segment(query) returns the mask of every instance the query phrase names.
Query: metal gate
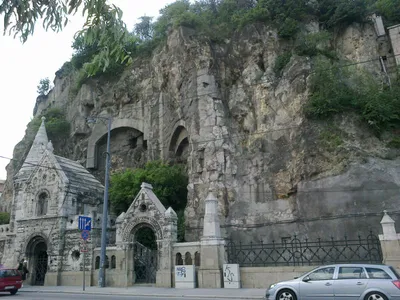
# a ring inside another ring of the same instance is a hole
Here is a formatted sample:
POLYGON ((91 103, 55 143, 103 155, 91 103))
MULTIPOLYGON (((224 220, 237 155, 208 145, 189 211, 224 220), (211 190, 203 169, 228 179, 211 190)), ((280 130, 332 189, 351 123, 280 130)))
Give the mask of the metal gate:
POLYGON ((45 279, 45 275, 47 271, 47 268, 48 256, 46 251, 41 251, 37 253, 34 277, 34 285, 36 285, 43 286, 44 284, 45 279))
POLYGON ((157 259, 157 250, 152 250, 137 242, 134 242, 134 270, 136 277, 135 283, 156 283, 157 259))

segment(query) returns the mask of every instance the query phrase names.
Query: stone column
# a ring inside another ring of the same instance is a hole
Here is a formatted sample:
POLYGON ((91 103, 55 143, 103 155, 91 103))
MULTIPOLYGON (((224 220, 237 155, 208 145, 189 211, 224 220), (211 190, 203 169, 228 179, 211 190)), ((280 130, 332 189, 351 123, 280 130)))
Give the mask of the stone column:
POLYGON ((172 268, 173 264, 172 262, 173 256, 172 258, 173 250, 172 252, 173 244, 177 242, 177 215, 174 210, 170 206, 164 214, 165 218, 165 222, 163 226, 163 238, 161 241, 157 241, 158 247, 158 268, 156 276, 156 287, 172 287, 172 268))
POLYGON ((221 233, 218 210, 218 201, 210 189, 210 191, 205 201, 205 210, 203 230, 203 235, 200 244, 200 252, 201 262, 198 274, 198 280, 199 288, 222 288, 222 267, 225 261, 224 248, 224 241, 221 237, 221 233))
POLYGON ((399 242, 400 238, 400 234, 396 233, 395 225, 395 221, 388 215, 385 209, 384 215, 380 223, 382 224, 383 234, 379 236, 380 241, 382 250, 383 258, 383 263, 390 265, 394 267, 400 271, 400 246, 399 242))

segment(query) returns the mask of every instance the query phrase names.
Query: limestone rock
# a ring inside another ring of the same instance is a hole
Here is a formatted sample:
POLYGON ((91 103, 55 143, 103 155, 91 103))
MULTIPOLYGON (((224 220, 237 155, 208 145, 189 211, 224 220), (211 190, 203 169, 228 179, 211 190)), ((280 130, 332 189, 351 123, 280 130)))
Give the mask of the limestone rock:
MULTIPOLYGON (((101 122, 91 127, 84 121, 87 116, 111 116, 113 120, 111 139, 112 171, 143 166, 149 160, 161 159, 185 163, 189 178, 187 207, 185 212, 187 241, 198 240, 202 233, 204 206, 209 187, 213 187, 218 201, 222 236, 247 241, 258 239, 277 239, 295 234, 318 235, 325 232, 342 237, 347 227, 367 232, 369 227, 379 228, 379 216, 384 209, 394 209, 397 204, 395 194, 385 189, 400 187, 398 153, 389 153, 385 145, 351 115, 338 116, 333 122, 338 129, 341 145, 330 150, 320 138, 322 131, 331 129, 331 124, 325 121, 311 122, 304 117, 303 106, 308 98, 312 60, 306 57, 293 56, 280 77, 273 70, 276 58, 287 46, 271 28, 256 25, 247 27, 229 40, 218 45, 206 43, 196 38, 192 30, 182 28, 171 32, 165 45, 149 58, 139 59, 118 78, 111 82, 90 79, 73 98, 68 97, 73 76, 56 77, 55 87, 46 99, 40 99, 35 108, 36 115, 51 105, 65 109, 73 128, 65 149, 73 149, 67 153, 62 149, 54 149, 55 154, 84 162, 98 179, 103 180, 107 127, 101 122), (376 190, 355 195, 352 190, 368 187, 371 182, 376 190), (336 192, 345 188, 349 190, 336 192)), ((354 24, 335 37, 334 46, 340 57, 355 60, 377 59, 385 47, 378 46, 372 24, 359 25, 354 24)), ((20 167, 10 164, 5 196, 10 203, 13 178, 20 167)), ((26 155, 27 143, 23 142, 16 147, 14 157, 19 160, 26 155)), ((368 70, 377 73, 380 65, 368 64, 368 70)), ((317 24, 310 24, 309 31, 318 32, 317 24)))

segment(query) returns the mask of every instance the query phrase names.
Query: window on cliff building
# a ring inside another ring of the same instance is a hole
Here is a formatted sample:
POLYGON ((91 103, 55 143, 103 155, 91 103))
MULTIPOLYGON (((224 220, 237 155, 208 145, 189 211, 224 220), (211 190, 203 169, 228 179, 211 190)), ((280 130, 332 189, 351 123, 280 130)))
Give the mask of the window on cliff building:
POLYGON ((109 259, 107 255, 106 254, 105 261, 105 266, 104 266, 106 269, 110 267, 109 259))
POLYGON ((200 266, 200 253, 199 252, 195 252, 195 266, 200 266))
POLYGON ((175 265, 183 265, 183 263, 182 254, 178 252, 176 255, 175 265))
POLYGON ((112 256, 111 257, 111 268, 114 269, 116 268, 116 256, 114 255, 112 256))
POLYGON ((81 200, 80 202, 79 199, 78 199, 76 203, 76 214, 81 215, 85 214, 84 213, 84 205, 81 200))
POLYGON ((49 197, 47 193, 44 192, 40 194, 38 198, 37 209, 37 215, 40 216, 45 215, 47 214, 47 210, 48 202, 49 197))
POLYGON ((185 257, 185 265, 192 265, 192 259, 191 254, 190 252, 186 252, 185 257))
POLYGON ((98 255, 95 260, 95 269, 99 269, 100 265, 100 258, 98 255))

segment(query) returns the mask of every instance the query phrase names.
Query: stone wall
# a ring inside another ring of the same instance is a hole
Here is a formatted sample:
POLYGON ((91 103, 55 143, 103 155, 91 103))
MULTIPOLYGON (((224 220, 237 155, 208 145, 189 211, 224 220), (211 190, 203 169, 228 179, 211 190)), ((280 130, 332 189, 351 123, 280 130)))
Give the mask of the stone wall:
POLYGON ((173 266, 178 265, 194 265, 199 266, 200 264, 200 242, 188 242, 186 243, 177 243, 173 245, 172 258, 173 262, 173 266), (198 262, 197 264, 196 259, 196 257, 198 262))
POLYGON ((242 288, 263 288, 267 289, 270 285, 281 281, 290 280, 303 274, 313 269, 316 266, 303 266, 301 267, 240 267, 240 271, 241 285, 242 288))
MULTIPOLYGON (((108 268, 105 269, 105 274, 106 286, 121 287, 125 287, 134 284, 127 281, 128 276, 126 263, 130 260, 126 256, 126 252, 122 249, 115 247, 107 247, 106 254, 108 258, 108 268), (113 256, 115 259, 115 264, 114 266, 113 256)), ((98 285, 99 273, 99 269, 96 263, 96 259, 100 262, 100 255, 101 249, 99 248, 94 249, 92 265, 92 271, 91 284, 95 286, 98 285)))

